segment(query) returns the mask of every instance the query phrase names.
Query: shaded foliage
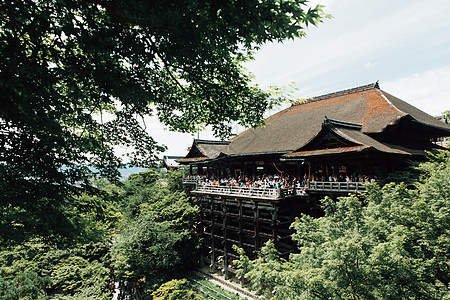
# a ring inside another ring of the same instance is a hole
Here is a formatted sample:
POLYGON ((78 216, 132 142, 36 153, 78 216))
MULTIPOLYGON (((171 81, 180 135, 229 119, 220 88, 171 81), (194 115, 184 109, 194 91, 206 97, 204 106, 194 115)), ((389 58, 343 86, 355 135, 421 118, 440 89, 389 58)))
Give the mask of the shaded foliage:
POLYGON ((243 71, 242 63, 263 43, 304 36, 304 27, 309 24, 317 24, 323 16, 320 6, 309 9, 303 1, 254 0, 198 1, 152 1, 12 0, 0 2, 0 95, 2 106, 0 113, 0 211, 8 211, 0 220, 0 239, 5 240, 11 234, 23 240, 28 236, 19 236, 19 232, 46 236, 69 233, 72 229, 63 211, 72 194, 90 186, 90 179, 94 174, 117 179, 119 175, 118 168, 124 165, 124 160, 115 154, 114 148, 119 145, 129 150, 127 157, 130 165, 152 166, 163 148, 146 131, 144 116, 155 116, 171 129, 190 133, 210 124, 218 136, 227 136, 231 131, 230 122, 236 121, 244 126, 260 125, 265 110, 274 103, 267 92, 250 85, 251 77, 243 71))
POLYGON ((118 221, 121 215, 118 209, 121 204, 120 200, 123 190, 119 187, 103 181, 98 183, 102 190, 95 195, 85 193, 75 197, 71 197, 71 201, 62 206, 64 216, 72 230, 70 234, 66 234, 59 239, 56 234, 49 237, 28 239, 19 244, 15 243, 3 243, 0 247, 0 299, 47 299, 46 294, 61 299, 111 299, 111 294, 107 287, 109 276, 110 259, 109 250, 109 244, 118 221))
POLYGON ((47 299, 46 295, 52 295, 58 297, 69 296, 81 299, 110 299, 111 295, 107 287, 109 277, 108 260, 108 246, 103 243, 88 243, 78 248, 60 249, 36 240, 25 246, 16 246, 12 248, 3 248, 0 252, 0 299, 47 299))
POLYGON ((47 299, 48 295, 57 299, 111 299, 111 293, 108 287, 110 271, 114 266, 118 277, 145 286, 148 298, 158 285, 173 278, 197 263, 197 254, 198 240, 196 236, 197 207, 193 205, 181 185, 181 172, 158 173, 152 170, 130 176, 128 180, 117 184, 101 179, 94 183, 99 190, 96 194, 82 194, 72 198, 71 205, 65 206, 64 214, 76 230, 74 234, 56 243, 52 240, 35 238, 20 244, 5 244, 0 246, 0 299, 47 299), (111 243, 115 245, 111 251, 111 243))

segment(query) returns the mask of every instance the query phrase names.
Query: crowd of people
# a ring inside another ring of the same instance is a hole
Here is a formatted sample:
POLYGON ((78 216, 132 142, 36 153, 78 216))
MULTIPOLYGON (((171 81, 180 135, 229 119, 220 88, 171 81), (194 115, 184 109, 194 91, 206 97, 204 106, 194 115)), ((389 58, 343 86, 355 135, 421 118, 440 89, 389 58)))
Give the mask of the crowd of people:
MULTIPOLYGON (((229 187, 241 187, 264 188, 274 188, 272 189, 295 187, 300 188, 305 186, 308 181, 314 181, 306 176, 297 178, 289 175, 279 176, 281 175, 261 175, 255 176, 255 180, 248 176, 227 177, 219 178, 196 175, 192 175, 185 177, 190 180, 194 180, 198 183, 205 186, 207 185, 229 187)), ((355 175, 348 175, 340 174, 336 176, 331 175, 329 176, 320 176, 316 175, 316 181, 327 182, 359 182, 363 183, 380 181, 380 179, 376 177, 368 177, 367 175, 363 175, 360 179, 355 175)))
POLYGON ((316 175, 317 179, 317 181, 328 182, 362 182, 360 183, 375 182, 382 180, 376 176, 370 177, 366 175, 363 175, 359 177, 356 174, 352 175, 338 174, 340 175, 319 176, 316 175))
POLYGON ((253 180, 247 176, 230 177, 220 178, 213 178, 215 177, 208 178, 205 176, 194 175, 196 176, 188 176, 187 178, 192 180, 196 180, 199 184, 203 185, 207 185, 227 187, 241 187, 274 189, 283 188, 287 188, 295 186, 299 182, 297 182, 296 178, 290 176, 268 175, 256 176, 255 180, 253 180))

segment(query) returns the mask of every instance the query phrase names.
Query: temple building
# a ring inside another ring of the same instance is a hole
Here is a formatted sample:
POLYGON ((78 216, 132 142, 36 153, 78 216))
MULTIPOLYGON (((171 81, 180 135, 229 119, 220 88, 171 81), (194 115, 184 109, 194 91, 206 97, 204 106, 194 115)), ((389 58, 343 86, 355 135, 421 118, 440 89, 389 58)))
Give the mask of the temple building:
POLYGON ((203 260, 212 267, 222 269, 225 273, 234 272, 230 261, 237 258, 232 248, 234 244, 245 249, 250 256, 254 255, 267 240, 273 240, 281 256, 287 256, 296 249, 290 238, 291 232, 289 226, 301 212, 319 217, 322 213, 319 200, 327 195, 333 197, 350 193, 365 192, 365 182, 375 182, 382 184, 389 180, 389 174, 404 168, 408 160, 422 160, 427 150, 441 147, 431 141, 450 135, 450 125, 442 122, 379 88, 377 83, 312 98, 295 104, 267 118, 264 126, 249 129, 229 141, 217 141, 195 140, 188 154, 176 162, 189 166, 190 175, 184 179, 184 183, 191 187, 191 193, 196 196, 201 210, 201 229, 205 243, 203 260))

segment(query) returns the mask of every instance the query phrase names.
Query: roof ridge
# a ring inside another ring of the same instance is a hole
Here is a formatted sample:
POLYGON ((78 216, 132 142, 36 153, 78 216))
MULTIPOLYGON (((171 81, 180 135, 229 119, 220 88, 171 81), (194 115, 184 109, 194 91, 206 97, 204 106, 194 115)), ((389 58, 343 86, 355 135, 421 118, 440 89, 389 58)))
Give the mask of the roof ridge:
POLYGON ((194 140, 195 143, 211 144, 215 144, 226 145, 230 143, 229 139, 228 141, 212 140, 195 139, 194 140))
POLYGON ((346 128, 362 130, 362 124, 350 122, 342 121, 334 119, 330 119, 325 116, 325 118, 322 124, 322 127, 328 125, 332 125, 336 127, 342 127, 346 128))
POLYGON ((326 94, 305 99, 306 100, 296 102, 291 105, 294 106, 305 104, 316 101, 327 99, 332 97, 345 95, 353 93, 367 90, 372 89, 379 89, 379 85, 377 80, 375 83, 368 84, 348 89, 336 92, 326 94))

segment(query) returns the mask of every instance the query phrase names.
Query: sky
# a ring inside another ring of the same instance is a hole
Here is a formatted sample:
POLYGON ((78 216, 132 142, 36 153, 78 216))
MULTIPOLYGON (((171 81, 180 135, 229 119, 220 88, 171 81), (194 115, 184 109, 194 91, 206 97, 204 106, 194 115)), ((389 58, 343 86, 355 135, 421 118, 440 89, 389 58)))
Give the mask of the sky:
MULTIPOLYGON (((372 83, 378 81, 381 89, 415 106, 431 115, 439 115, 446 110, 450 110, 450 0, 317 0, 310 3, 325 5, 325 12, 332 15, 332 19, 326 19, 316 27, 309 27, 305 38, 273 44, 264 45, 246 67, 255 77, 255 82, 263 88, 273 85, 286 87, 293 83, 297 90, 294 95, 295 99, 308 98, 372 83)), ((192 143, 194 136, 189 134, 174 133, 164 129, 163 125, 152 119, 146 124, 155 140, 169 147, 165 155, 183 156, 187 154, 187 149, 192 143)), ((200 139, 215 139, 209 131, 199 133, 200 139)), ((236 134, 243 128, 236 128, 236 134)))

